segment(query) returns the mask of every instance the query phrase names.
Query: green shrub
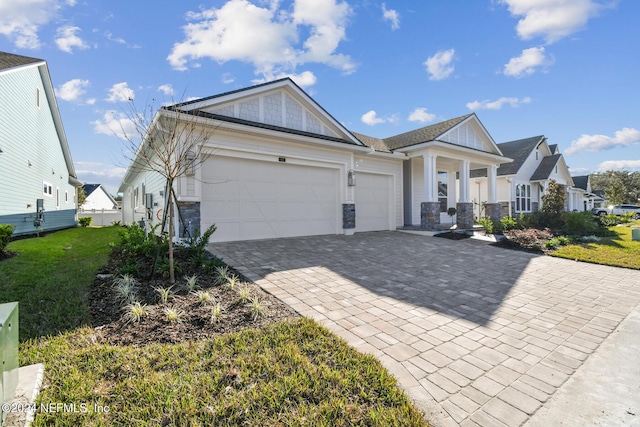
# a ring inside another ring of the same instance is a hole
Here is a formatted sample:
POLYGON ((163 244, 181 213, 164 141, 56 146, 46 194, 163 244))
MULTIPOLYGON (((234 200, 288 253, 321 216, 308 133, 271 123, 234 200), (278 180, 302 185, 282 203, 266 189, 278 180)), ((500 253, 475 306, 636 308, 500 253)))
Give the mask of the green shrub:
POLYGON ((168 242, 166 238, 157 236, 153 233, 154 229, 147 235, 144 229, 137 224, 133 224, 123 228, 120 234, 120 241, 118 245, 126 256, 128 260, 139 259, 154 260, 158 251, 165 254, 168 249, 168 242))
POLYGON ((15 225, 11 224, 0 224, 0 253, 3 252, 8 244, 15 229, 15 225))
POLYGON ((486 233, 491 234, 496 234, 501 232, 501 228, 500 223, 498 223, 494 222, 491 218, 485 217, 480 219, 477 222, 478 224, 485 228, 486 233))
POLYGON ((598 230, 598 224, 595 217, 589 212, 567 212, 563 213, 565 228, 566 231, 571 234, 582 235, 590 235, 598 230))
MULTIPOLYGON (((184 239, 182 243, 183 250, 196 262, 202 263, 206 263, 206 257, 205 250, 209 243, 210 238, 217 228, 215 224, 213 224, 200 236, 196 235, 196 236, 184 239)), ((195 234, 199 234, 198 232, 195 234)))
POLYGON ((91 217, 82 217, 78 219, 79 224, 83 227, 87 227, 91 225, 93 218, 91 217))
POLYGON ((609 214, 604 216, 599 217, 600 222, 602 226, 607 227, 617 225, 621 223, 621 220, 619 216, 609 214))
POLYGON ((519 226, 518 222, 515 218, 507 216, 502 218, 501 217, 500 224, 503 231, 507 231, 518 228, 519 226))

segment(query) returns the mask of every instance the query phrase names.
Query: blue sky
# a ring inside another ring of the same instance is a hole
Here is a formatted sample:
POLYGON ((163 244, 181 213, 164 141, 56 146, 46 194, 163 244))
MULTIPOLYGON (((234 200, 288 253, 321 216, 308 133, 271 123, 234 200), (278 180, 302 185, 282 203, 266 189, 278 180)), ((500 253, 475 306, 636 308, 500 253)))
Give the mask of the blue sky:
POLYGON ((114 194, 128 163, 122 154, 125 144, 114 132, 126 123, 127 98, 132 98, 139 109, 152 104, 209 96, 289 75, 349 130, 383 138, 475 111, 497 143, 543 134, 560 147, 574 176, 608 170, 640 171, 640 3, 636 0, 454 0, 443 1, 303 0, 217 0, 161 2, 153 1, 37 0, 0 0, 0 50, 47 60, 79 179, 91 183, 102 183, 114 194))

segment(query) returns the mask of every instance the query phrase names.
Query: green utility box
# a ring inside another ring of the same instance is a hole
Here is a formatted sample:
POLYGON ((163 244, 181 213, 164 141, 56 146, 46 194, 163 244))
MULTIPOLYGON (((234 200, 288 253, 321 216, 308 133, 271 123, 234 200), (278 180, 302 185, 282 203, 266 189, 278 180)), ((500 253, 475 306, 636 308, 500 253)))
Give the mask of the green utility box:
MULTIPOLYGON (((18 358, 19 324, 18 326, 19 315, 17 302, 0 304, 0 360, 2 364, 1 368, 0 395, 0 404, 9 403, 13 400, 18 384, 18 371, 19 365, 18 358)), ((6 414, 2 413, 0 420, 0 425, 3 424, 6 414)))

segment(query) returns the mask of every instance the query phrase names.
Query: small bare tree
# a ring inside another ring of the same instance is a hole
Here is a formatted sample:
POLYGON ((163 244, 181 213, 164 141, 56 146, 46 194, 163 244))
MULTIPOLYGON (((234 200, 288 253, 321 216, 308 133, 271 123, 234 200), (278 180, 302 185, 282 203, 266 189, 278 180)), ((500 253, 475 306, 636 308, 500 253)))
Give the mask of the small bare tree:
POLYGON ((183 109, 183 103, 161 108, 154 112, 153 105, 147 105, 143 111, 137 110, 132 99, 129 99, 129 110, 124 112, 132 126, 128 131, 121 125, 125 141, 125 156, 130 162, 129 170, 133 173, 156 172, 166 180, 166 206, 163 218, 163 231, 168 218, 169 262, 169 274, 171 283, 175 283, 174 258, 174 205, 176 201, 174 188, 179 178, 194 173, 205 159, 203 148, 212 137, 217 127, 214 121, 204 113, 183 109))

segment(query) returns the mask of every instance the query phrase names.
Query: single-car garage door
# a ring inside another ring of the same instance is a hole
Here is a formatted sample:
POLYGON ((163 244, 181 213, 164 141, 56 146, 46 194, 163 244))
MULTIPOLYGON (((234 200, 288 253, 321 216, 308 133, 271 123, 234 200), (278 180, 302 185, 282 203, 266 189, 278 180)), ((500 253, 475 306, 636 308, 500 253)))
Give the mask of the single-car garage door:
POLYGON ((390 226, 392 183, 392 176, 366 173, 357 172, 356 177, 355 198, 356 220, 356 232, 390 230, 390 226))
POLYGON ((337 169, 314 167, 216 156, 212 156, 202 165, 202 194, 201 217, 203 230, 215 222, 217 229, 210 241, 229 241, 328 234, 338 234, 339 196, 339 173, 337 169))

